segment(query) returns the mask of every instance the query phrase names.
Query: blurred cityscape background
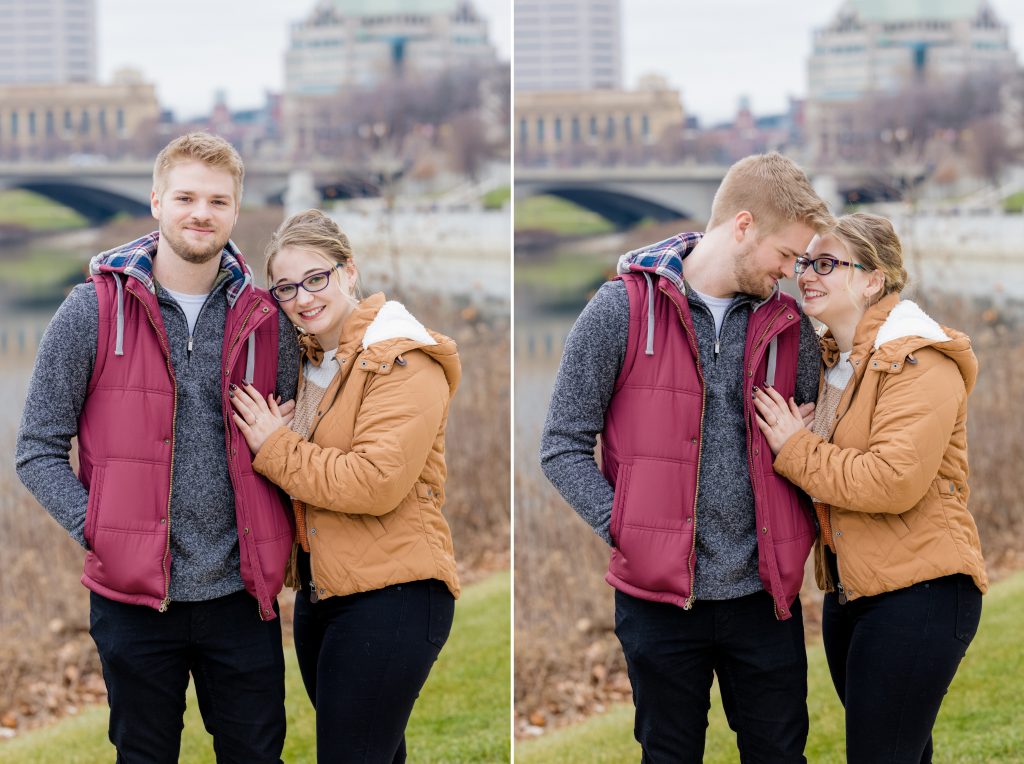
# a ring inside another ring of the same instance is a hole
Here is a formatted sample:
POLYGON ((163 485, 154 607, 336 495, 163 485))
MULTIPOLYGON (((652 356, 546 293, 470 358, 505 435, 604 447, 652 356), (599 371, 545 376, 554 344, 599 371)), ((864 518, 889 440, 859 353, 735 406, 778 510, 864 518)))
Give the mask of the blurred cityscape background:
MULTIPOLYGON (((1023 566, 1018 534, 1024 529, 1018 462, 1024 455, 1024 427, 1004 415, 1024 365, 1024 344, 1019 333, 1024 311, 1024 75, 1019 54, 1024 41, 1024 5, 1006 0, 832 0, 822 3, 729 1, 668 8, 647 0, 515 0, 514 114, 515 240, 516 732, 526 740, 631 699, 621 651, 614 634, 612 590, 602 580, 609 552, 545 481, 538 465, 539 436, 565 336, 588 298, 611 275, 619 254, 684 230, 704 230, 715 191, 731 162, 751 153, 779 150, 799 162, 836 214, 861 208, 891 217, 903 241, 912 286, 907 293, 941 322, 969 332, 982 367, 971 410, 972 504, 994 579, 1023 566)), ((819 596, 810 576, 803 597, 810 645, 816 641, 819 596)), ((555 761, 555 742, 536 748, 522 745, 523 761, 555 761)), ((628 713, 618 716, 628 740, 628 713)))
MULTIPOLYGON (((381 289, 406 303, 425 324, 459 341, 464 377, 449 423, 449 488, 446 509, 466 583, 501 570, 508 586, 509 538, 511 140, 511 9, 508 0, 336 0, 140 3, 129 0, 0 0, 0 399, 8 401, 0 422, 0 739, 104 698, 95 651, 88 636, 88 592, 78 583, 82 554, 18 483, 13 470, 14 439, 35 352, 49 318, 72 285, 83 282, 90 256, 155 229, 149 203, 154 155, 173 137, 203 129, 227 138, 241 153, 246 169, 242 213, 232 236, 261 280, 264 247, 275 227, 292 211, 321 206, 349 233, 366 294, 381 289)), ((507 671, 498 667, 499 723, 480 741, 507 750, 507 671)))

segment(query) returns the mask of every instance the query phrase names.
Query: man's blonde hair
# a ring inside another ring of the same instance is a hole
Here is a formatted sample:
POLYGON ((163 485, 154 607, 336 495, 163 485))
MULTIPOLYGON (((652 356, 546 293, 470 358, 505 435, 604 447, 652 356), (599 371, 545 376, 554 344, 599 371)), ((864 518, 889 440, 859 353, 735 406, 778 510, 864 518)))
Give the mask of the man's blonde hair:
POLYGON ((728 170, 714 198, 707 228, 712 229, 730 220, 741 211, 749 211, 753 217, 759 236, 776 232, 788 224, 801 223, 820 234, 829 228, 833 221, 825 203, 816 193, 805 173, 791 160, 776 152, 766 154, 752 155, 738 161, 728 170))
POLYGON ((205 132, 193 132, 176 138, 161 150, 155 160, 153 174, 153 188, 158 195, 163 193, 168 173, 177 165, 191 161, 198 161, 210 167, 227 171, 234 180, 236 204, 240 204, 243 189, 244 167, 241 157, 232 145, 222 138, 205 132))

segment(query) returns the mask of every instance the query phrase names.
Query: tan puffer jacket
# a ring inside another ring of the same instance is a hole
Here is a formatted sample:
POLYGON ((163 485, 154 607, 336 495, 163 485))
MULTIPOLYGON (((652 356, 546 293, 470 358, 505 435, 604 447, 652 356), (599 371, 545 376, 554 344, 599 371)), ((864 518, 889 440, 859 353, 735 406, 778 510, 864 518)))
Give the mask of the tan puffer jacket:
MULTIPOLYGON (((966 403, 977 376, 977 361, 966 335, 938 325, 915 304, 891 294, 867 310, 857 327, 850 359, 854 372, 840 403, 831 444, 805 428, 788 440, 775 459, 775 470, 819 500, 831 505, 830 519, 841 581, 848 599, 882 593, 953 573, 969 574, 983 593, 988 585, 976 524, 968 509, 966 403)), ((835 588, 826 568, 819 538, 816 571, 817 584, 827 592, 835 588)), ((823 339, 826 365, 834 364, 839 351, 828 333, 823 339)))
MULTIPOLYGON (((328 389, 312 426, 310 441, 282 426, 265 442, 254 459, 253 468, 306 504, 306 523, 313 575, 320 599, 371 590, 398 583, 435 578, 445 582, 456 598, 460 593, 450 529, 441 512, 446 475, 445 432, 450 402, 462 374, 454 340, 429 331, 435 344, 425 343, 427 331, 400 306, 377 294, 364 299, 345 323, 336 358, 341 367, 328 389)), ((293 570, 289 583, 297 584, 293 570)))

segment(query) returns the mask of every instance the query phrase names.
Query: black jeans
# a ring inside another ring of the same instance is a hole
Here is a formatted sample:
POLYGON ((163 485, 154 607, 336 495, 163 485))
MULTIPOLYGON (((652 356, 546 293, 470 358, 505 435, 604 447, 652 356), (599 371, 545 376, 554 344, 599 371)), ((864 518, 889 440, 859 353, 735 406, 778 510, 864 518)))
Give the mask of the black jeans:
POLYGON ((954 575, 916 584, 899 590, 840 604, 836 593, 826 594, 823 607, 823 640, 834 685, 846 711, 847 760, 849 764, 915 764, 932 762, 931 732, 943 698, 979 625, 982 595, 968 575, 954 575))
POLYGON ((421 580, 311 603, 307 585, 295 596, 294 641, 304 686, 316 710, 317 757, 319 762, 358 762, 369 764, 406 761, 405 730, 414 704, 443 645, 448 638, 454 615, 454 598, 445 584, 437 580, 421 580))
POLYGON ((90 631, 99 652, 110 707, 109 738, 117 750, 117 763, 177 763, 190 672, 194 680, 200 712, 212 739, 217 761, 250 764, 258 762, 280 762, 285 737, 284 668, 280 620, 260 621, 257 601, 244 590, 206 602, 172 602, 164 614, 148 607, 124 604, 91 593, 90 631))
POLYGON ((616 591, 616 633, 624 649, 636 710, 634 735, 641 745, 645 764, 702 762, 713 675, 717 673, 727 720, 736 737, 742 762, 784 763, 805 761, 803 754, 808 731, 806 659, 800 600, 793 603, 791 619, 777 621, 771 597, 765 591, 728 601, 697 601, 689 612, 674 605, 647 601, 616 591))

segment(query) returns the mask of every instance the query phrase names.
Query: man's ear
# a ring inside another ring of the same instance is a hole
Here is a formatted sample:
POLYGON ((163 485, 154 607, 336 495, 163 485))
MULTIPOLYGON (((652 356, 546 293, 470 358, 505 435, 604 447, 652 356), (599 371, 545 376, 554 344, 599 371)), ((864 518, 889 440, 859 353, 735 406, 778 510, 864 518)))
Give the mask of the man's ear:
POLYGON ((745 237, 752 233, 751 228, 753 225, 753 215, 748 211, 744 210, 737 213, 733 221, 733 233, 734 239, 738 242, 743 241, 745 237))

